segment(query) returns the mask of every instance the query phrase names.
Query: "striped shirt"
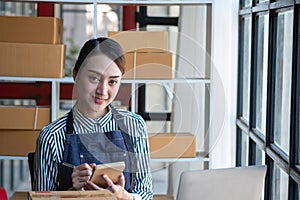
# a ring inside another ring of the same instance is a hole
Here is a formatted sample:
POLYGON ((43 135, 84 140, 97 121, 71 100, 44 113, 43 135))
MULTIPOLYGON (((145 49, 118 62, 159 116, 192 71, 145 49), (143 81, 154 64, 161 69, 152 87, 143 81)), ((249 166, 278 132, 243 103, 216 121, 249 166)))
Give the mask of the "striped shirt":
MULTIPOLYGON (((58 169, 59 165, 63 160, 64 144, 65 138, 67 114, 53 122, 43 128, 37 140, 35 162, 35 166, 33 188, 36 191, 52 191, 57 189, 58 179, 58 169)), ((123 110, 118 110, 118 112, 124 116, 124 121, 132 140, 134 150, 137 156, 137 165, 138 173, 136 173, 136 182, 132 192, 135 197, 139 197, 142 199, 152 199, 152 177, 150 171, 149 160, 148 137, 144 120, 138 114, 123 110)), ((73 125, 75 134, 80 134, 100 132, 107 132, 119 129, 118 128, 117 123, 113 117, 111 109, 105 116, 95 119, 84 117, 74 106, 73 109, 74 120, 73 125)))

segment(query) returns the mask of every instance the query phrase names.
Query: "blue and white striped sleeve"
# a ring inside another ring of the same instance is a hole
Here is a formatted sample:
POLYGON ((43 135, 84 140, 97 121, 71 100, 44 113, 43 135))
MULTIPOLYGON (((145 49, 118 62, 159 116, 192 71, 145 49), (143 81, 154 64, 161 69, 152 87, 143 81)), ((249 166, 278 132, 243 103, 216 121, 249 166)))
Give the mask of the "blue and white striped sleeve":
POLYGON ((61 123, 53 123, 43 128, 37 140, 36 145, 36 150, 34 166, 34 175, 33 190, 38 191, 52 191, 57 189, 58 165, 61 159, 64 146, 63 147, 64 135, 64 131, 61 123))
POLYGON ((138 196, 142 199, 145 200, 151 200, 153 196, 152 179, 152 177, 150 169, 150 160, 149 151, 148 136, 145 122, 144 121, 141 117, 138 117, 138 124, 136 124, 135 129, 136 130, 131 130, 133 134, 134 132, 133 143, 135 147, 135 148, 137 159, 137 168, 136 179, 136 183, 133 189, 132 193, 137 194, 139 195, 137 196, 134 197, 139 200, 138 196))

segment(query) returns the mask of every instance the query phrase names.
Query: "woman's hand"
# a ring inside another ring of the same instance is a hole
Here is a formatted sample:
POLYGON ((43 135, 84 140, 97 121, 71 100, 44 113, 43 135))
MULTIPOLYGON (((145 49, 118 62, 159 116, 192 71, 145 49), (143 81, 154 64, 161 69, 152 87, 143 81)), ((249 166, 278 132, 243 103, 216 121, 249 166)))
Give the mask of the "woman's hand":
POLYGON ((77 190, 83 190, 83 189, 89 180, 92 174, 93 168, 97 165, 93 163, 89 165, 85 163, 78 166, 73 169, 72 178, 73 188, 77 190))
MULTIPOLYGON (((125 183, 125 179, 123 175, 123 173, 119 178, 118 183, 114 184, 110 178, 106 175, 103 175, 103 177, 107 183, 108 187, 106 189, 113 193, 115 197, 119 200, 133 200, 133 196, 124 189, 125 183)), ((105 189, 98 186, 92 182, 90 181, 89 180, 85 186, 85 189, 90 190, 101 190, 105 189)))

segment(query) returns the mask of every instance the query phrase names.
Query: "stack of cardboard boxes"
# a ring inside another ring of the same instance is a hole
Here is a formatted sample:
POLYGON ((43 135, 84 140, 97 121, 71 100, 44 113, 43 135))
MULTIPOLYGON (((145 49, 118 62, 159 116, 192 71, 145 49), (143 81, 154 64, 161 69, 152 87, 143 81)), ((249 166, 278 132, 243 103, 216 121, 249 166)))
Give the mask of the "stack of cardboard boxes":
POLYGON ((108 36, 113 39, 120 43, 125 53, 126 61, 126 66, 125 73, 123 76, 124 79, 172 79, 172 53, 168 52, 168 36, 167 32, 143 31, 121 31, 119 32, 109 32, 108 36))
MULTIPOLYGON (((63 27, 63 20, 52 17, 28 17, 6 16, 0 16, 0 76, 31 77, 54 78, 60 78, 64 76, 65 46, 62 41, 63 27)), ((0 106, 0 155, 7 156, 27 156, 28 152, 31 152, 35 150, 36 139, 41 129, 51 121, 50 118, 51 115, 49 107, 38 107, 10 106, 0 106)))
POLYGON ((7 16, 0 16, 0 76, 36 77, 55 78, 60 78, 64 76, 65 50, 65 46, 62 42, 63 38, 63 20, 53 17, 29 17, 7 16))
MULTIPOLYGON (((172 71, 172 53, 168 51, 168 32, 152 31, 122 31, 120 32, 109 32, 108 36, 120 43, 125 53, 126 61, 126 69, 123 78, 128 79, 172 79, 173 75, 172 71)), ((190 133, 151 133, 149 136, 149 145, 151 158, 181 158, 196 157, 196 139, 194 135, 190 133)))
POLYGON ((0 106, 0 143, 0 156, 27 156, 28 153, 35 151, 36 140, 42 128, 50 122, 50 108, 40 107, 26 107, 4 106, 0 106))

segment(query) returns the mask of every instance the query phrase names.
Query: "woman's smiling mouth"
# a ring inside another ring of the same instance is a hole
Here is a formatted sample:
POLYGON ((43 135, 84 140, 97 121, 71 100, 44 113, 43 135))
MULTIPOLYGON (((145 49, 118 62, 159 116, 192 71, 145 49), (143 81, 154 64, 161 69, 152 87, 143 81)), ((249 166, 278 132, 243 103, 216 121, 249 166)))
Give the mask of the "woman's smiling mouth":
POLYGON ((94 100, 96 104, 101 104, 107 100, 105 98, 95 97, 94 96, 94 100))

